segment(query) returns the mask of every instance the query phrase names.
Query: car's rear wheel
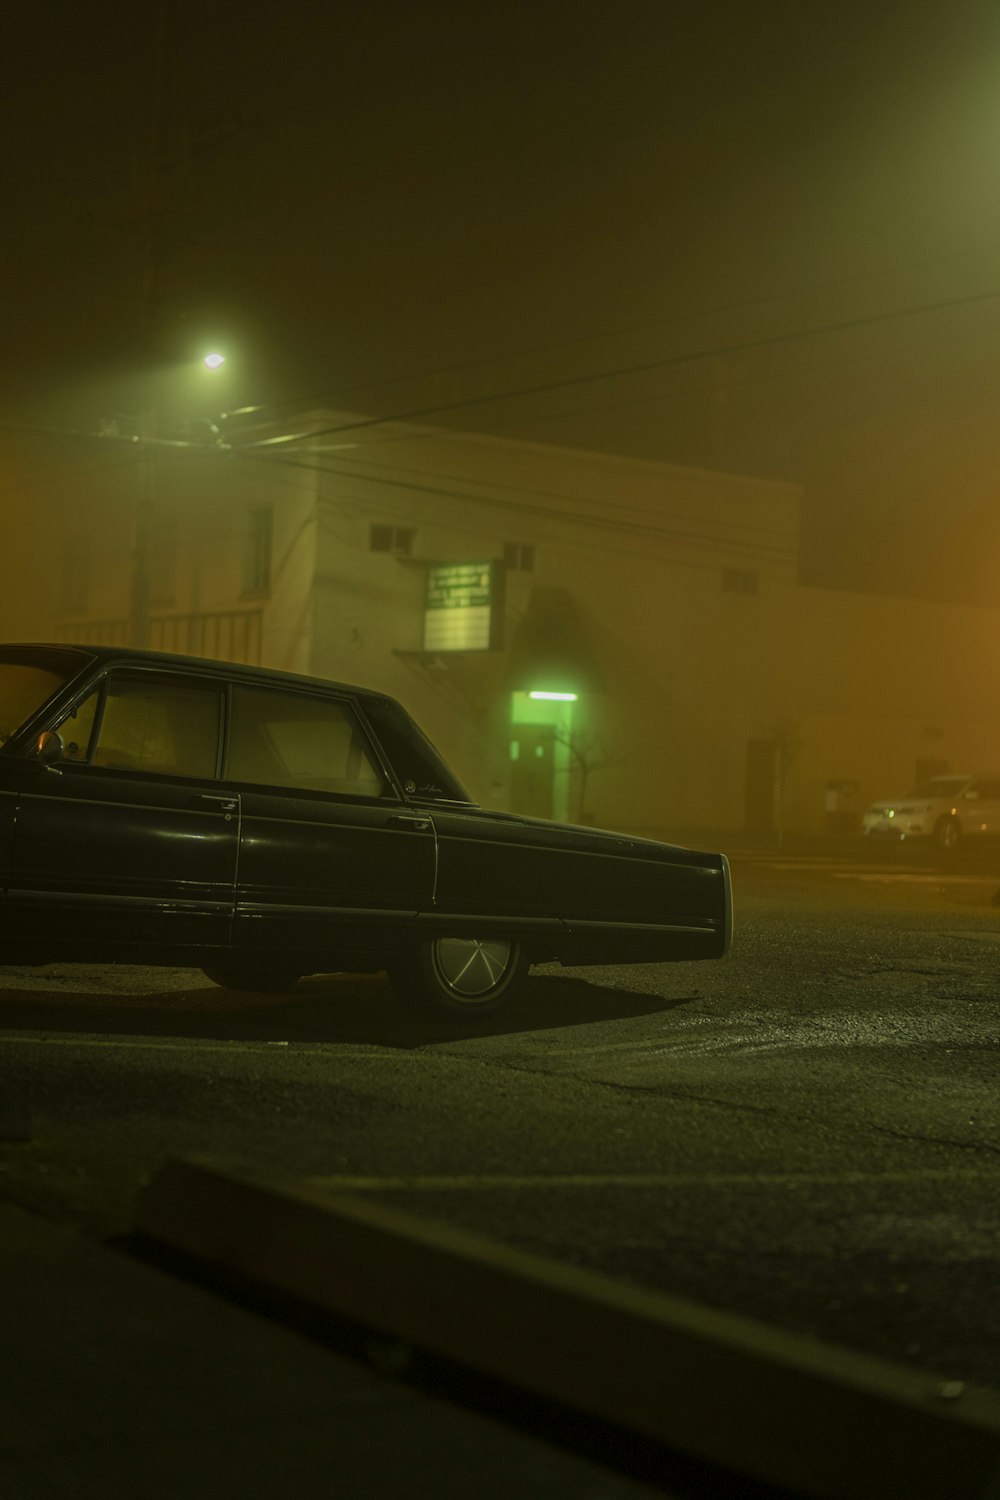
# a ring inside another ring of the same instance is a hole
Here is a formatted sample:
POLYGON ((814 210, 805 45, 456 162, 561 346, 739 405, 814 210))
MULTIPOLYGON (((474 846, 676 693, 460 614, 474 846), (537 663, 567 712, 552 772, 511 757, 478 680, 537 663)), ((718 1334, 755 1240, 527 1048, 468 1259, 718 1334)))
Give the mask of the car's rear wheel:
POLYGON ((253 992, 279 992, 291 990, 301 976, 299 972, 284 967, 241 960, 223 960, 216 964, 203 968, 202 972, 214 983, 223 988, 253 992))
POLYGON ((398 957, 388 968, 388 978, 401 998, 416 1005, 427 1014, 451 1020, 473 1019, 495 1013, 511 999, 522 986, 529 967, 529 958, 518 941, 501 937, 478 938, 464 937, 442 937, 424 942, 398 957))
POLYGON ((956 817, 947 815, 938 819, 933 830, 933 838, 937 847, 942 850, 950 850, 956 847, 960 840, 962 835, 961 825, 956 817))

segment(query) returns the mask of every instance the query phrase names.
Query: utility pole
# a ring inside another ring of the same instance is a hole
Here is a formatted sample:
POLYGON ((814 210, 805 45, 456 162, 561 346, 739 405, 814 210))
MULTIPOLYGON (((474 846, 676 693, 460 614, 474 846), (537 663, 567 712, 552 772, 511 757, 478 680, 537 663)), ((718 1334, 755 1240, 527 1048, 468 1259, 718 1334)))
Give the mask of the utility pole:
MULTIPOLYGON (((159 0, 152 47, 151 115, 147 154, 137 186, 143 213, 141 311, 142 348, 155 378, 161 289, 164 188, 164 121, 167 67, 166 60, 171 0, 159 0)), ((151 544, 155 489, 155 438, 159 435, 155 399, 148 395, 140 410, 138 438, 145 450, 140 468, 139 485, 133 512, 132 559, 128 643, 139 650, 148 646, 151 587, 151 544)))

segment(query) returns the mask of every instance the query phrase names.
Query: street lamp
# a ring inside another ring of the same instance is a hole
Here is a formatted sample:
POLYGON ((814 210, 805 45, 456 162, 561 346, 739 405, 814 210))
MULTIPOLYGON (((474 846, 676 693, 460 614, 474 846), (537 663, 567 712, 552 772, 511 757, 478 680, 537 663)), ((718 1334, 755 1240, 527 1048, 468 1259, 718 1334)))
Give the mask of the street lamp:
POLYGON ((208 369, 213 371, 221 367, 225 362, 225 356, 217 351, 213 351, 205 355, 202 363, 208 369))

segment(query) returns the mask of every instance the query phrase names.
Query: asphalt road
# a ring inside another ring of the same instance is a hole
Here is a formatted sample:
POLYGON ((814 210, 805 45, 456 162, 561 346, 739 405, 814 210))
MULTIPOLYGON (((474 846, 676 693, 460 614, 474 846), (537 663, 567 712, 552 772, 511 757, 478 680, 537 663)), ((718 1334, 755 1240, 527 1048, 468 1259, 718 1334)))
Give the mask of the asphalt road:
POLYGON ((222 992, 193 971, 59 967, 0 971, 0 1195, 94 1238, 128 1233, 138 1190, 166 1155, 199 1151, 259 1170, 316 1178, 564 1260, 939 1373, 1000 1388, 1000 1125, 998 985, 1000 855, 988 852, 933 866, 905 851, 736 853, 737 939, 724 963, 536 971, 512 1012, 476 1033, 427 1029, 404 1014, 381 977, 315 977, 281 998, 222 992))

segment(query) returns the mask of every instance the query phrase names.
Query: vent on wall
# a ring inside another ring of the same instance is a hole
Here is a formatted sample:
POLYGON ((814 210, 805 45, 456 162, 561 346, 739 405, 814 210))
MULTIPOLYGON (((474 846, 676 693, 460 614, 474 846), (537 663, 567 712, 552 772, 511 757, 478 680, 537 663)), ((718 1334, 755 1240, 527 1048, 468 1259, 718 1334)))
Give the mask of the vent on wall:
POLYGON ((416 532, 415 528, 403 527, 380 523, 374 523, 370 526, 369 549, 376 552, 393 553, 399 555, 411 555, 416 532))

